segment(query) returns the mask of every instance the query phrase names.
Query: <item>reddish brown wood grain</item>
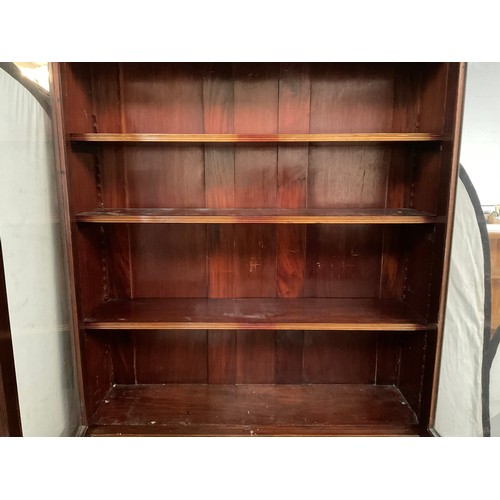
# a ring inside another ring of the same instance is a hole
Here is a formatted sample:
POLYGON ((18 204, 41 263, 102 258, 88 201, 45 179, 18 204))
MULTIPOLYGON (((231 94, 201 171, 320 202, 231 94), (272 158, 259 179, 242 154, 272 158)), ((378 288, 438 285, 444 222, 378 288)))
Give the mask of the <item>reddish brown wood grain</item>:
POLYGON ((133 331, 121 331, 111 336, 110 341, 111 352, 113 371, 112 383, 121 384, 133 384, 137 383, 135 364, 135 339, 133 331))
POLYGON ((420 425, 420 433, 425 436, 433 426, 432 418, 431 414, 433 410, 433 402, 432 393, 434 389, 434 379, 436 362, 437 344, 437 330, 429 331, 426 336, 425 353, 425 359, 423 369, 423 374, 421 388, 420 390, 421 396, 420 412, 418 414, 420 425))
POLYGON ((91 70, 92 106, 94 113, 94 122, 95 132, 100 133, 123 133, 127 130, 122 128, 122 105, 120 63, 92 63, 91 70))
POLYGON ((216 330, 212 330, 208 332, 208 383, 213 384, 236 384, 236 366, 237 362, 236 353, 236 332, 232 331, 216 330))
POLYGON ((224 63, 220 64, 210 63, 203 66, 203 107, 204 129, 204 134, 230 134, 234 132, 234 88, 233 63, 224 63))
POLYGON ((375 352, 376 336, 371 332, 358 332, 355 336, 350 332, 339 331, 333 336, 327 332, 305 332, 304 345, 304 358, 303 375, 304 383, 315 384, 327 384, 331 383, 338 384, 346 383, 355 384, 375 384, 376 358, 375 352))
MULTIPOLYGON (((79 231, 73 224, 75 213, 101 206, 102 202, 100 173, 96 165, 97 156, 92 152, 76 153, 66 149, 65 154, 61 159, 64 163, 62 170, 66 184, 64 190, 67 194, 68 224, 71 220, 71 228, 69 226, 71 259, 75 264, 75 273, 78 284, 75 291, 79 318, 86 314, 106 296, 106 268, 103 239, 99 228, 86 228, 79 231)), ((58 115, 63 119, 65 128, 60 129, 60 134, 72 130, 86 131, 90 133, 95 131, 95 113, 92 97, 92 71, 89 65, 81 63, 75 64, 62 64, 60 70, 60 99, 64 101, 59 108, 58 115)), ((64 137, 59 137, 59 141, 64 144, 64 137)))
POLYGON ((397 389, 390 386, 368 386, 355 384, 341 385, 276 385, 256 384, 231 386, 225 385, 171 385, 116 386, 108 395, 96 414, 91 432, 97 435, 114 434, 200 435, 329 435, 356 434, 366 435, 416 434, 418 422, 415 415, 397 389))
POLYGON ((281 63, 279 69, 279 119, 278 129, 281 134, 309 133, 310 108, 311 96, 311 65, 308 63, 281 63))
POLYGON ((207 297, 206 241, 206 228, 202 225, 168 225, 134 225, 130 230, 131 242, 131 256, 133 293, 134 297, 207 297))
POLYGON ((421 146, 415 150, 416 164, 412 173, 411 186, 411 207, 419 210, 423 210, 433 214, 443 213, 439 208, 440 199, 443 198, 443 194, 438 192, 431 183, 439 182, 441 175, 441 167, 443 160, 441 149, 427 145, 425 147, 421 146))
POLYGON ((103 400, 113 384, 113 371, 111 355, 110 337, 108 332, 85 332, 82 353, 82 369, 84 377, 86 381, 85 401, 90 419, 99 405, 103 400))
POLYGON ((382 237, 382 228, 373 226, 339 226, 310 226, 307 235, 307 252, 305 296, 312 297, 377 297, 379 293, 379 284, 381 263, 382 237))
POLYGON ((106 269, 107 295, 110 298, 129 298, 133 297, 132 281, 131 276, 131 268, 130 251, 131 251, 129 226, 124 225, 112 225, 105 228, 102 232, 102 237, 105 249, 106 269))
POLYGON ((265 146, 243 147, 239 146, 235 148, 235 174, 234 178, 235 188, 235 206, 243 208, 270 208, 276 206, 277 188, 277 150, 276 146, 265 146))
MULTIPOLYGON (((255 133, 270 133, 274 134, 278 132, 278 66, 270 64, 241 63, 234 65, 234 133, 250 134, 255 133)), ((235 296, 242 297, 276 296, 276 259, 275 255, 276 235, 275 226, 235 226, 234 241, 236 255, 235 296)), ((235 206, 249 208, 275 207, 277 187, 276 182, 277 158, 277 146, 246 147, 238 145, 235 149, 235 206)), ((265 343, 262 350, 266 350, 265 343)))
MULTIPOLYGON (((419 123, 420 129, 435 133, 443 133, 446 114, 446 99, 448 74, 450 70, 450 65, 446 64, 428 64, 423 69, 422 85, 420 95, 421 93, 420 102, 421 100, 419 123)), ((447 108, 453 108, 449 104, 447 108)))
POLYGON ((267 133, 255 134, 249 133, 227 134, 197 134, 131 133, 118 133, 114 134, 102 133, 71 133, 69 137, 72 142, 92 142, 96 143, 113 142, 138 143, 142 142, 151 143, 306 143, 310 142, 329 143, 370 142, 408 142, 449 141, 451 137, 441 134, 419 133, 403 133, 382 132, 378 133, 353 133, 325 134, 321 133, 301 134, 289 134, 267 133))
POLYGON ((215 298, 227 298, 236 297, 237 291, 236 279, 237 273, 237 253, 235 247, 235 227, 232 225, 219 224, 207 226, 208 246, 208 296, 215 298))
POLYGON ((287 331, 276 331, 276 348, 275 367, 275 382, 285 384, 295 384, 303 382, 303 363, 304 355, 303 351, 304 345, 304 335, 302 331, 296 331, 291 330, 287 331))
MULTIPOLYGON (((416 437, 420 435, 420 428, 415 425, 390 425, 384 426, 377 424, 370 426, 349 425, 320 427, 320 426, 287 425, 287 426, 260 425, 257 432, 248 426, 230 425, 219 426, 207 425, 196 426, 187 432, 185 423, 177 425, 161 426, 156 427, 151 425, 147 426, 115 425, 91 426, 87 428, 85 436, 92 437, 142 437, 146 436, 157 437, 179 437, 192 436, 197 437, 266 436, 274 436, 297 437, 301 436, 346 437, 372 436, 385 437, 395 437, 399 436, 416 437)), ((429 436, 427 429, 423 435, 429 436)))
POLYGON ((102 231, 99 226, 93 225, 79 230, 73 229, 73 235, 75 239, 72 243, 75 254, 75 261, 77 265, 75 272, 76 278, 80 286, 77 290, 77 298, 80 318, 87 314, 101 302, 109 297, 109 292, 107 278, 107 267, 105 246, 102 231))
MULTIPOLYGON (((427 335, 414 336, 412 335, 402 338, 400 363, 397 386, 417 415, 419 416, 422 402, 422 388, 426 360, 425 359, 427 335)), ((433 360, 430 359, 431 365, 433 360)))
POLYGON ((129 206, 138 208, 185 207, 205 207, 205 201, 203 146, 173 146, 166 148, 158 146, 130 146, 125 149, 127 169, 128 194, 129 206))
MULTIPOLYGON (((305 296, 324 297, 374 297, 378 295, 381 265, 383 232, 379 229, 365 226, 336 226, 312 226, 308 228, 306 244, 307 254, 304 292, 305 296)), ((323 147, 311 146, 309 156, 308 193, 308 206, 316 208, 321 207, 349 208, 355 199, 357 205, 372 208, 385 206, 385 198, 390 150, 384 147, 361 146, 347 149, 343 146, 331 147, 323 147)), ((312 350, 304 350, 304 366, 314 365, 317 361, 312 350)), ((326 338, 325 342, 332 352, 335 348, 334 340, 326 338)), ((371 361, 375 355, 364 353, 371 361)))
MULTIPOLYGON (((202 133, 204 129, 202 72, 200 66, 189 64, 165 64, 160 66, 147 64, 124 64, 121 69, 123 122, 127 132, 185 133, 202 133), (159 77, 152 86, 144 84, 144 77, 152 72, 159 77)), ((133 295, 140 296, 207 296, 206 231, 204 227, 197 226, 190 228, 133 227, 130 236, 131 264, 133 295)), ((152 206, 205 207, 204 164, 204 152, 202 146, 174 147, 167 148, 127 148, 126 155, 129 206, 136 207, 152 206)), ((193 381, 207 381, 206 355, 207 343, 205 338, 201 352, 199 336, 172 335, 134 339, 134 360, 137 380, 193 381), (195 352, 205 360, 200 366, 200 357, 193 358, 195 352)))
POLYGON ((407 269, 409 265, 409 253, 407 241, 411 237, 404 227, 387 226, 383 228, 383 248, 380 279, 380 289, 379 294, 380 298, 395 298, 403 296, 404 286, 405 279, 407 275, 407 269))
MULTIPOLYGON (((310 68, 308 64, 282 64, 280 68, 279 91, 279 118, 278 128, 280 133, 301 132, 309 132, 310 106, 310 68)), ((294 225, 285 227, 278 226, 276 235, 277 247, 277 295, 283 297, 298 297, 303 296, 306 254, 305 256, 306 227, 294 225)), ((284 147, 278 146, 277 180, 277 207, 281 208, 299 210, 307 206, 308 146, 291 145, 284 147)), ((287 354, 282 349, 285 338, 279 333, 276 344, 277 361, 280 360, 282 367, 288 366, 286 359, 287 354)), ((301 344, 299 332, 296 336, 295 346, 301 344)), ((280 380, 286 379, 286 374, 280 368, 280 380)), ((298 356, 294 349, 292 356, 298 356)), ((291 361, 292 365, 296 365, 296 361, 291 361)), ((297 375, 291 375, 292 379, 297 375)))
POLYGON ((164 331, 153 331, 147 331, 147 335, 136 334, 134 339, 135 347, 135 361, 136 383, 140 384, 157 383, 206 383, 208 378, 207 361, 207 332, 203 330, 193 331, 178 331, 174 330, 164 331))
POLYGON ((278 153, 277 188, 277 201, 276 206, 280 208, 299 208, 307 206, 307 188, 308 166, 308 147, 294 145, 290 146, 278 146, 278 153))
MULTIPOLYGON (((203 80, 204 132, 210 134, 226 134, 234 132, 234 90, 233 63, 225 64, 207 64, 204 71, 203 80)), ((219 298, 230 298, 236 295, 236 256, 234 246, 235 238, 233 225, 207 225, 208 297, 219 298)), ((232 145, 207 144, 204 145, 205 186, 206 208, 211 209, 229 209, 235 206, 235 151, 232 145)), ((236 331, 212 330, 208 332, 207 346, 208 382, 212 384, 236 384, 236 331)))
MULTIPOLYGON (((292 231, 299 224, 417 224, 440 223, 442 219, 428 213, 406 208, 388 209, 346 209, 286 208, 242 209, 220 208, 192 208, 122 209, 107 209, 103 208, 77 214, 77 221, 81 222, 105 224, 127 224, 132 223, 141 224, 150 223, 154 224, 169 223, 190 224, 194 223, 219 224, 253 223, 262 224, 289 224, 292 231)), ((222 199, 219 204, 225 203, 222 199)))
POLYGON ((254 331, 238 330, 236 336, 236 384, 271 384, 275 382, 275 332, 266 330, 256 332, 254 331))
POLYGON ((281 225, 277 227, 277 288, 278 296, 283 297, 298 297, 303 296, 304 290, 305 267, 306 253, 306 226, 283 226, 281 225))
POLYGON ((128 193, 127 164, 126 159, 125 148, 121 145, 103 145, 96 153, 96 169, 99 175, 100 201, 101 206, 106 207, 119 207, 126 208, 129 206, 128 193))
POLYGON ((234 83, 234 133, 239 134, 278 134, 278 104, 279 86, 278 81, 279 65, 271 63, 235 63, 233 67, 234 83))
POLYGON ((426 396, 430 393, 430 408, 428 421, 431 427, 434 425, 435 411, 437 400, 438 378, 439 373, 436 369, 439 365, 443 331, 445 309, 444 305, 447 291, 447 287, 451 249, 453 220, 459 171, 460 139, 462 114, 463 110, 466 67, 464 63, 448 65, 448 75, 444 125, 446 132, 450 131, 453 140, 449 146, 443 145, 443 161, 441 170, 440 189, 444 190, 449 195, 440 197, 438 205, 438 213, 446 214, 447 221, 446 230, 438 233, 437 245, 443 249, 443 253, 437 251, 438 267, 439 276, 434 276, 432 290, 433 297, 439 296, 439 300, 433 300, 431 306, 431 316, 437 317, 440 325, 435 340, 435 350, 432 381, 428 382, 430 377, 426 377, 427 383, 425 392, 426 396), (429 385, 433 386, 429 392, 429 385))
POLYGON ((427 324, 419 314, 402 301, 392 299, 348 298, 301 298, 287 299, 263 297, 256 299, 157 298, 144 298, 128 300, 111 300, 101 305, 86 318, 84 324, 87 329, 214 329, 301 330, 305 329, 324 330, 351 330, 355 331, 368 330, 418 331, 436 328, 436 324, 427 324))
POLYGON ((437 322, 441 315, 446 250, 449 246, 450 184, 456 176, 457 119, 461 69, 454 63, 73 63, 61 65, 63 126, 58 128, 62 145, 66 141, 69 205, 79 317, 83 383, 89 418, 112 383, 140 384, 127 395, 98 409, 117 421, 94 420, 96 434, 106 434, 105 425, 113 424, 117 432, 154 434, 152 411, 162 420, 160 434, 226 435, 231 433, 296 434, 411 433, 425 428, 429 419, 437 322), (252 383, 259 402, 271 396, 271 414, 241 393, 228 393, 226 384, 252 383), (200 409, 196 423, 183 415, 191 403, 200 409), (385 385, 399 385, 408 402, 397 392, 386 398, 385 385), (249 424, 238 412, 243 408, 256 416, 249 424), (225 408, 227 419, 211 413, 214 408, 225 408), (319 409, 308 399, 324 386, 325 392, 316 394, 319 409), (419 422, 407 407, 409 401, 423 421, 419 422), (377 410, 379 401, 391 402, 384 411, 377 410), (137 407, 143 414, 130 427, 137 407), (168 394, 177 384, 190 386, 168 394), (280 386, 293 387, 285 396, 280 386), (311 416, 319 425, 305 423, 311 416))
POLYGON ((421 96, 422 82, 424 69, 420 66, 409 63, 402 63, 394 66, 394 98, 392 124, 392 130, 395 132, 419 132, 419 114, 421 110, 421 96))
MULTIPOLYGON (((232 77, 233 71, 232 64, 219 65, 211 64, 206 66, 203 78, 203 99, 204 129, 205 133, 231 133, 234 129, 234 83, 232 77)), ((204 151, 206 202, 206 206, 212 208, 229 208, 234 207, 235 172, 234 167, 234 149, 230 146, 206 145, 204 151)))
POLYGON ((122 88, 123 104, 126 129, 128 133, 203 133, 203 99, 202 66, 191 63, 164 63, 160 65, 151 63, 128 63, 122 65, 122 88))
MULTIPOLYGON (((384 227, 382 238, 382 262, 380 278, 380 297, 388 298, 393 297, 401 297, 403 293, 403 287, 407 262, 407 257, 404 246, 405 232, 401 230, 395 230, 391 227, 384 227)), ((412 188, 411 181, 415 165, 413 148, 404 148, 393 146, 390 152, 390 159, 387 183, 386 199, 385 203, 386 207, 408 206, 413 203, 411 194, 412 188)), ((404 121, 396 126, 405 126, 412 111, 408 109, 408 116, 405 112, 394 116, 395 126, 398 119, 404 121)), ((411 75, 404 73, 404 79, 411 79, 411 75)), ((411 91, 414 84, 408 82, 411 91)), ((408 99, 413 102, 409 96, 405 96, 404 101, 408 99)), ((403 98, 400 94, 398 98, 403 98)))
MULTIPOLYGON (((421 314, 430 320, 431 316, 432 292, 432 282, 434 271, 433 267, 439 265, 435 259, 439 258, 436 254, 436 239, 437 227, 430 227, 420 226, 412 231, 406 233, 405 243, 408 259, 403 295, 405 301, 421 314)), ((437 271, 439 276, 442 272, 442 268, 437 271)), ((437 318, 434 314, 433 318, 435 322, 437 318)))
POLYGON ((375 383, 379 385, 396 385, 398 380, 400 359, 401 352, 402 338, 405 334, 400 332, 383 332, 378 335, 377 340, 376 354, 377 358, 376 371, 376 378, 375 383))
POLYGON ((313 208, 381 208, 385 206, 387 179, 390 157, 390 148, 382 146, 311 146, 309 158, 308 191, 308 207, 313 208))
POLYGON ((234 148, 231 146, 218 146, 206 145, 204 151, 205 181, 206 203, 206 208, 221 209, 229 209, 235 206, 235 169, 234 148))
POLYGON ((74 132, 80 132, 91 133, 95 132, 93 125, 93 118, 94 112, 92 104, 92 80, 91 65, 83 63, 61 63, 58 68, 60 78, 61 90, 62 95, 60 97, 64 104, 61 110, 63 114, 62 119, 65 130, 68 134, 74 132))
MULTIPOLYGON (((66 140, 68 128, 71 129, 73 122, 69 118, 73 114, 69 111, 71 107, 71 102, 74 97, 69 90, 67 79, 71 80, 69 65, 65 64, 50 63, 49 68, 52 85, 52 117, 55 152, 55 163, 59 174, 56 178, 59 201, 61 209, 61 223, 64 230, 64 242, 66 253, 65 257, 68 265, 68 281, 70 296, 72 337, 75 354, 75 370, 79 393, 79 400, 81 407, 81 418, 84 425, 90 420, 90 410, 86 403, 88 387, 83 367, 84 334, 77 326, 83 313, 80 301, 81 295, 78 290, 81 285, 78 281, 78 259, 79 251, 77 245, 76 225, 72 221, 73 214, 82 207, 75 206, 72 198, 73 194, 71 182, 72 177, 69 171, 71 159, 71 155, 66 140)), ((84 127, 79 129, 91 131, 93 129, 84 127)), ((76 100, 81 99, 77 92, 76 100)), ((77 109, 83 109, 77 106, 77 109)))
POLYGON ((311 80, 311 133, 352 133, 389 131, 391 126, 394 95, 394 83, 393 79, 394 69, 392 64, 367 64, 346 63, 336 65, 322 64, 314 65, 311 80))
POLYGON ((276 293, 276 228, 272 225, 238 225, 234 227, 234 240, 233 247, 235 255, 235 272, 234 276, 235 282, 234 288, 236 297, 274 297, 276 293))

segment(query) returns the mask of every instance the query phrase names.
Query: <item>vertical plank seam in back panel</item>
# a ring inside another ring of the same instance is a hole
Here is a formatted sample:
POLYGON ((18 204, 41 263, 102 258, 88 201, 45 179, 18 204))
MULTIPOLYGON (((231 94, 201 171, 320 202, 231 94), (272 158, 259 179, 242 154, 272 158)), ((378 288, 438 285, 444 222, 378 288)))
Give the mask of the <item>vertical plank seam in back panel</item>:
MULTIPOLYGON (((120 133, 126 133, 127 129, 125 108, 124 89, 123 64, 120 61, 117 66, 117 80, 120 120, 120 133)), ((128 252, 129 287, 130 298, 135 298, 134 287, 134 277, 132 263, 131 225, 127 223, 126 228, 127 232, 128 252)), ((126 208, 130 208, 130 197, 129 188, 128 169, 126 160, 127 156, 124 151, 125 146, 120 145, 122 153, 121 158, 123 162, 121 166, 123 170, 125 187, 124 185, 126 208)), ((135 357, 135 343, 133 348, 135 357)), ((135 375, 135 363, 134 365, 134 377, 135 375)))
MULTIPOLYGON (((391 231, 393 229, 385 225, 381 227, 382 234, 381 251, 380 266, 379 287, 378 298, 382 299, 385 294, 383 293, 384 279, 384 266, 386 258, 386 247, 387 231, 391 231)), ((385 181, 385 186, 384 207, 388 209, 389 191, 389 185, 392 171, 394 167, 392 160, 393 156, 393 149, 391 146, 387 161, 389 166, 385 181)), ((378 377, 378 371, 380 348, 380 338, 383 332, 377 332, 376 336, 375 351, 374 376, 374 385, 377 385, 378 377)), ((396 64, 394 64, 392 77, 393 83, 393 101, 391 109, 391 115, 389 120, 391 124, 391 131, 394 132, 394 124, 396 100, 396 91, 395 87, 396 83, 396 64)))
MULTIPOLYGON (((209 233, 210 229, 210 225, 206 224, 205 229, 205 297, 208 298, 211 290, 210 283, 211 277, 209 260, 210 258, 209 252, 210 248, 210 238, 209 233)), ((205 72, 203 66, 199 74, 201 81, 201 117, 202 133, 206 133, 205 106, 204 78, 205 72)), ((204 207, 208 208, 207 197, 207 187, 206 164, 206 144, 202 144, 201 148, 203 171, 203 181, 202 181, 204 193, 204 207)), ((208 328, 205 332, 205 341, 206 349, 205 364, 206 368, 205 381, 208 385, 210 381, 210 358, 209 331, 208 328)))

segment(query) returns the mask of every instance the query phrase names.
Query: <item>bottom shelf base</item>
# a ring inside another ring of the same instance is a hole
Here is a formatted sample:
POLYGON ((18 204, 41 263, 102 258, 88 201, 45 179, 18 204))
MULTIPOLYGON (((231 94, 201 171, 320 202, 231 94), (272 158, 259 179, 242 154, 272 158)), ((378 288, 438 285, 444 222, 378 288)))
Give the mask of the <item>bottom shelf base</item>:
POLYGON ((307 436, 374 435, 418 435, 418 420, 399 390, 394 386, 322 384, 306 385, 267 385, 261 384, 241 385, 166 384, 162 385, 117 385, 112 388, 97 410, 86 435, 92 436, 307 436))

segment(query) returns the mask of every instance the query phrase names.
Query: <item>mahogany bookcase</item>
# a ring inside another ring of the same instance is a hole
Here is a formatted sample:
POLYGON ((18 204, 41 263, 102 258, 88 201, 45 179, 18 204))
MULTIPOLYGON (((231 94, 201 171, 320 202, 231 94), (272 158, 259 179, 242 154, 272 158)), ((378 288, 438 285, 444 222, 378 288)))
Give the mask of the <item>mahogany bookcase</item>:
POLYGON ((60 63, 51 65, 55 124, 71 280, 75 343, 84 420, 88 435, 426 435, 433 420, 457 171, 465 67, 458 63, 60 63))

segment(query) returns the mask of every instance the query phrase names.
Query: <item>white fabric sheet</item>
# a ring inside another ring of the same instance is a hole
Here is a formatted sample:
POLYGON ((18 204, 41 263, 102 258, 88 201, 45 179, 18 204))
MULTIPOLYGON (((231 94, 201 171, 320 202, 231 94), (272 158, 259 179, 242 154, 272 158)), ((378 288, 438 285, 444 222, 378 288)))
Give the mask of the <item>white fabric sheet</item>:
POLYGON ((449 284, 440 370, 438 396, 434 429, 442 436, 483 436, 481 383, 484 325, 484 262, 482 242, 474 208, 463 183, 459 181, 458 186, 451 256, 449 284))
POLYGON ((61 233, 55 175, 54 154, 50 119, 37 100, 15 79, 0 68, 0 237, 3 249, 9 309, 23 436, 58 436, 73 434, 79 423, 78 397, 75 383, 69 324, 68 297, 64 271, 61 233))

